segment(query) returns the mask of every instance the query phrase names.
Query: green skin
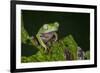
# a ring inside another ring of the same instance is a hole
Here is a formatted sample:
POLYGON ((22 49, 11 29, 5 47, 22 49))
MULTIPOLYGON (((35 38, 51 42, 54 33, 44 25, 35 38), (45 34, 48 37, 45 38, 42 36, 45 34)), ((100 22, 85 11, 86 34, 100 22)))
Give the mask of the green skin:
MULTIPOLYGON (((56 23, 45 24, 41 27, 36 35, 36 37, 41 46, 44 47, 45 51, 46 51, 48 47, 46 45, 44 42, 42 36, 41 38, 42 35, 47 33, 54 32, 54 34, 56 37, 57 38, 58 37, 56 31, 58 31, 59 25, 59 23, 58 22, 54 22, 56 23)), ((47 38, 52 38, 50 37, 49 37, 47 38)))

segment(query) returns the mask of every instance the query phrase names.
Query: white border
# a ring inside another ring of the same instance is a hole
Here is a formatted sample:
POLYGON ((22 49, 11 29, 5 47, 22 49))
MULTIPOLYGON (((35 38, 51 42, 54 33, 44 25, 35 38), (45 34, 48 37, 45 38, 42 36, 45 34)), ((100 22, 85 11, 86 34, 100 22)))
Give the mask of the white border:
POLYGON ((35 68, 44 67, 48 67, 63 66, 68 66, 79 65, 94 64, 94 9, 90 9, 78 8, 62 7, 58 7, 46 6, 41 6, 31 5, 33 6, 29 5, 16 5, 16 67, 17 69, 30 68, 35 68), (73 12, 86 13, 90 13, 90 49, 91 47, 90 52, 90 60, 84 60, 80 61, 82 60, 74 61, 65 61, 51 62, 43 62, 29 63, 21 63, 21 9, 28 10, 36 10, 47 11, 51 11, 66 12, 73 12))

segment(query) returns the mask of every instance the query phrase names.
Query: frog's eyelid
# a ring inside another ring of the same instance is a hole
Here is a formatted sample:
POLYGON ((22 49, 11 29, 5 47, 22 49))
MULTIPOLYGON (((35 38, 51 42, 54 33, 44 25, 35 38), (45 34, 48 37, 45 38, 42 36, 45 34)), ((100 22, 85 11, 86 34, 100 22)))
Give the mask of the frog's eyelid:
POLYGON ((59 26, 59 23, 57 22, 53 23, 57 26, 59 26))
POLYGON ((48 25, 46 23, 43 27, 44 29, 48 29, 48 25))

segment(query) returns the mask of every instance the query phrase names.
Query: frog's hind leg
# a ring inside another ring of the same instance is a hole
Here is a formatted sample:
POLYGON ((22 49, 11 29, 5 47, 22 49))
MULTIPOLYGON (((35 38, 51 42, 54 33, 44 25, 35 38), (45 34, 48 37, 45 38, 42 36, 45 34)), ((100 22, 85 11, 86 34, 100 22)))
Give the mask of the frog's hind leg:
POLYGON ((40 35, 38 33, 36 36, 41 46, 44 47, 46 53, 47 47, 43 41, 40 37, 40 35))

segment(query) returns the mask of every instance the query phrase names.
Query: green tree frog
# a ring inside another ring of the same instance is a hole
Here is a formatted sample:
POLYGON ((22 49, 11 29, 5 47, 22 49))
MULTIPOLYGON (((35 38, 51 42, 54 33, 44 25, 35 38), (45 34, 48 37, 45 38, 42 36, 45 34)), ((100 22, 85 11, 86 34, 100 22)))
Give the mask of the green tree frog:
POLYGON ((54 23, 45 24, 41 27, 36 35, 36 37, 39 43, 43 48, 44 46, 45 51, 46 51, 48 47, 47 48, 46 42, 47 42, 54 36, 55 36, 55 40, 54 40, 55 42, 58 38, 56 31, 58 31, 59 25, 59 23, 58 22, 54 22, 54 23))

